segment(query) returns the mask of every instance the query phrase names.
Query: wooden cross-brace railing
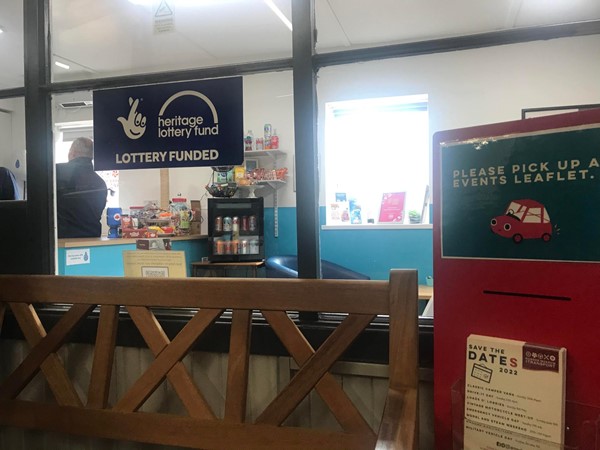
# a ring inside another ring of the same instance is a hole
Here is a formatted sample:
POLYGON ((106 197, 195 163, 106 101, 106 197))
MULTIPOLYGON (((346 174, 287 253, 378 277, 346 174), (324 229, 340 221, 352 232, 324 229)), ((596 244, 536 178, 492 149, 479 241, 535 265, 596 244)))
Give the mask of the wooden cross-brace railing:
POLYGON ((417 289, 416 271, 391 271, 390 281, 247 279, 132 279, 38 276, 0 276, 0 332, 7 309, 13 314, 31 350, 21 363, 0 384, 0 424, 106 438, 197 448, 338 448, 346 449, 383 448, 416 449, 418 440, 417 289), (389 390, 381 426, 376 434, 329 371, 356 338, 379 314, 389 315, 389 390), (246 408, 253 310, 261 313, 299 367, 297 373, 252 423, 247 423, 246 408), (223 417, 218 418, 182 361, 202 335, 226 310, 232 310, 230 343, 223 417), (155 359, 144 372, 113 405, 108 404, 120 309, 128 313, 155 359), (80 398, 57 353, 79 324, 98 306, 100 311, 87 399, 80 398), (281 425, 314 388, 339 423, 343 431, 298 428, 281 425), (345 319, 318 348, 312 348, 287 311, 312 311, 347 313, 345 319), (189 415, 139 412, 140 408, 166 378, 189 415), (191 308, 197 312, 171 341, 151 310, 160 307, 191 308), (56 400, 55 404, 20 400, 19 395, 39 371, 43 374, 56 400), (34 308, 35 303, 62 303, 73 305, 49 331, 45 330, 34 308), (157 296, 157 292, 168 293, 168 298, 157 296))

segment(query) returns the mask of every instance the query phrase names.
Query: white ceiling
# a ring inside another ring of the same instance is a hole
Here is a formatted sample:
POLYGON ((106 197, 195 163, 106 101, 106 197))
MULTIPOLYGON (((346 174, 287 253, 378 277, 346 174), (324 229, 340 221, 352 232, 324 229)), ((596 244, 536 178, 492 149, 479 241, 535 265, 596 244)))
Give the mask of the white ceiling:
MULTIPOLYGON (((156 34, 154 28, 159 0, 145 7, 127 0, 51 0, 52 34, 52 52, 55 59, 71 65, 70 71, 53 66, 53 80, 57 81, 210 66, 287 57, 291 56, 291 32, 267 6, 263 0, 166 0, 172 9, 173 31, 156 34)), ((530 26, 555 24, 600 19, 600 0, 316 0, 317 50, 323 52, 470 34, 530 26)), ((23 86, 22 0, 0 0, 0 25, 6 31, 0 35, 0 89, 23 86)), ((273 0, 287 17, 291 17, 291 0, 273 0)))

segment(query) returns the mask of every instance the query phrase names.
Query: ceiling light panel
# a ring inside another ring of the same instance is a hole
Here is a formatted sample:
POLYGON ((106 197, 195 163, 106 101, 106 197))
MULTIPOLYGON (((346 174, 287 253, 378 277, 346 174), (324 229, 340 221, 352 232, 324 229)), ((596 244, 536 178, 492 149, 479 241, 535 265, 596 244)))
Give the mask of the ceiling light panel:
POLYGON ((281 15, 277 15, 263 0, 166 0, 157 1, 135 0, 79 0, 75 2, 68 0, 52 0, 52 53, 61 56, 72 67, 69 72, 53 66, 52 81, 60 81, 161 71, 191 69, 292 57, 292 34, 284 18, 289 22, 291 15, 291 0, 271 0, 281 15), (164 17, 169 24, 166 30, 157 30, 157 12, 168 14, 164 17))

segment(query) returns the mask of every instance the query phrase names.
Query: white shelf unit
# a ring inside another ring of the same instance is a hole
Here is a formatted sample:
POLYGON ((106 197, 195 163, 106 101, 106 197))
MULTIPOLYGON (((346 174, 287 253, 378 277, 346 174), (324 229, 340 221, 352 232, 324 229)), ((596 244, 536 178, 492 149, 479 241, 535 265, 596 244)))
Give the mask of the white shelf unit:
POLYGON ((273 150, 262 150, 246 151, 244 152, 245 158, 250 157, 248 158, 257 157, 268 157, 272 158, 274 162, 279 158, 277 157, 283 156, 286 154, 283 150, 275 149, 273 150))
MULTIPOLYGON (((270 186, 273 190, 274 225, 274 237, 278 238, 278 197, 277 190, 287 183, 283 180, 261 180, 256 182, 256 184, 270 186)), ((277 162, 280 158, 285 156, 287 152, 278 149, 274 150, 257 150, 244 152, 244 158, 269 158, 272 164, 272 169, 277 169, 277 162)))

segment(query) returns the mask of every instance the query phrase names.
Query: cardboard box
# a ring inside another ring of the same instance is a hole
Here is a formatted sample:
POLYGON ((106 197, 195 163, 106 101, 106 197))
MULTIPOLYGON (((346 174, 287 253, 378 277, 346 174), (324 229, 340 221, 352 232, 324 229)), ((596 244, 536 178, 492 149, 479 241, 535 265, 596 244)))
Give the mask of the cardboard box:
POLYGON ((202 223, 198 221, 195 221, 190 223, 190 234, 193 235, 199 235, 203 233, 201 233, 202 223))
MULTIPOLYGON (((191 222, 202 222, 203 220, 202 216, 201 201, 199 200, 191 200, 191 209, 193 214, 191 222)), ((191 233, 194 234, 200 234, 198 233, 191 233)))
POLYGON ((123 228, 122 231, 122 238, 141 238, 146 237, 147 231, 149 231, 145 228, 136 229, 134 228, 123 228))
POLYGON ((171 250, 171 240, 168 238, 151 238, 147 239, 136 239, 136 250, 171 250))

